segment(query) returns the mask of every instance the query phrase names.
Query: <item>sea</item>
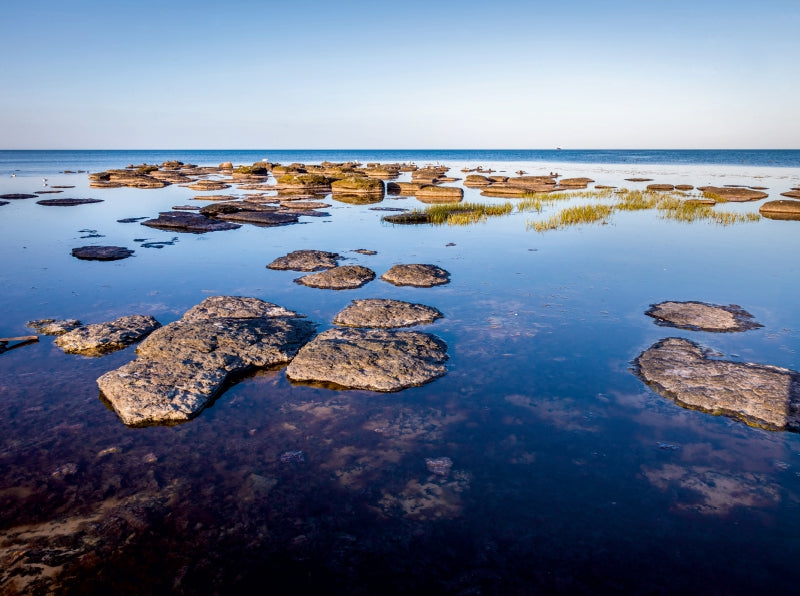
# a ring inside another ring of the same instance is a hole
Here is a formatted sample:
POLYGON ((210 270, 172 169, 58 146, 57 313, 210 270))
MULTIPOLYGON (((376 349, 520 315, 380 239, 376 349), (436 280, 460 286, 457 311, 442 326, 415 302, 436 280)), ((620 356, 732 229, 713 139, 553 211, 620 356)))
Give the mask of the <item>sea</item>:
POLYGON ((0 194, 39 193, 40 199, 8 199, 0 208, 0 339, 34 335, 30 320, 75 318, 88 325, 142 313, 168 324, 211 295, 255 296, 303 314, 323 332, 353 299, 392 298, 434 306, 444 317, 420 328, 447 343, 447 374, 424 385, 390 393, 291 383, 282 368, 260 370, 236 379, 197 417, 180 425, 131 428, 123 424, 98 390, 96 379, 136 358, 136 345, 99 357, 66 354, 46 334, 0 354, 0 594, 111 593, 439 594, 794 593, 800 577, 800 434, 759 428, 723 415, 685 408, 648 387, 636 374, 634 360, 665 337, 689 338, 714 358, 800 370, 800 222, 755 217, 761 205, 800 185, 800 150, 262 150, 0 151, 0 194), (714 210, 753 217, 726 226, 713 220, 676 221, 655 210, 613 213, 599 221, 537 232, 537 225, 566 206, 592 202, 591 193, 525 211, 517 209, 520 199, 491 198, 465 187, 464 202, 515 205, 510 213, 464 225, 397 225, 382 218, 401 209, 426 209, 415 197, 387 195, 370 204, 345 203, 322 194, 323 216, 301 218, 293 225, 190 234, 141 226, 141 221, 176 206, 205 204, 195 196, 253 192, 236 187, 208 194, 175 184, 160 189, 90 188, 88 173, 172 160, 201 165, 271 163, 372 162, 446 166, 457 179, 478 168, 502 176, 554 174, 590 178, 593 185, 642 190, 652 183, 765 188, 767 199, 716 204, 714 210), (343 263, 368 266, 378 277, 357 290, 322 290, 294 283, 302 273, 267 269, 272 260, 299 248, 338 252, 343 263), (644 313, 653 305, 668 300, 739 306, 762 326, 735 334, 662 327, 644 313), (379 279, 391 266, 404 263, 432 263, 450 272, 450 283, 430 288, 398 287, 379 279), (120 245, 135 251, 130 259, 108 262, 79 260, 70 251, 84 245, 120 245), (37 200, 62 197, 102 199, 97 203, 68 207, 41 205, 37 200), (450 460, 444 474, 431 462, 450 460))

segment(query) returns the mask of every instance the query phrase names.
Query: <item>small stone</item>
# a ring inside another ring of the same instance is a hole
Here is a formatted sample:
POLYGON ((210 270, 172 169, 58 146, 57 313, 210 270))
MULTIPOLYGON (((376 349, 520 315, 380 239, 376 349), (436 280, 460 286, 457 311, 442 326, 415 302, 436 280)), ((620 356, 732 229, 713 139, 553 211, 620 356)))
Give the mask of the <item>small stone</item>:
POLYGON ((124 247, 112 246, 85 246, 72 249, 71 254, 78 259, 87 260, 94 260, 109 261, 125 259, 131 256, 135 251, 124 247))
POLYGON ((380 277, 384 280, 398 286, 430 287, 449 283, 450 273, 434 265, 426 264, 400 264, 392 267, 380 277))

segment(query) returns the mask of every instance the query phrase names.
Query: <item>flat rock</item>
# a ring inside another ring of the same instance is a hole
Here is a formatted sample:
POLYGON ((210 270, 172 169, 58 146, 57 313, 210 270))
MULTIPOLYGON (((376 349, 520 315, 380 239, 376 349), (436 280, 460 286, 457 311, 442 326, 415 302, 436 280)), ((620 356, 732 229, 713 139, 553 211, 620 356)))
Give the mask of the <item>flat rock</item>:
POLYGON ((284 256, 277 258, 267 265, 267 268, 278 270, 311 271, 316 271, 336 267, 338 260, 342 258, 338 253, 316 250, 297 250, 291 252, 284 256))
POLYGON ((107 373, 97 380, 103 396, 115 410, 124 424, 132 426, 179 423, 193 418, 219 394, 230 375, 245 372, 254 368, 286 364, 313 335, 316 326, 282 307, 253 298, 225 296, 213 296, 186 312, 182 319, 158 329, 137 348, 138 359, 107 373))
POLYGON ((0 195, 0 199, 15 200, 27 199, 32 198, 37 198, 36 194, 12 193, 4 194, 0 195))
POLYGON ((173 230, 192 233, 201 233, 236 229, 242 226, 238 224, 211 219, 199 213, 174 211, 160 213, 157 218, 141 222, 142 225, 159 229, 173 230))
POLYGON ((659 325, 698 331, 725 332, 737 332, 762 327, 759 323, 755 322, 752 315, 737 305, 716 305, 693 301, 680 302, 668 301, 653 305, 645 314, 654 318, 659 325))
POLYGON ((298 200, 294 201, 284 200, 279 204, 283 209, 298 210, 308 210, 321 209, 331 207, 331 204, 318 201, 310 201, 298 200))
POLYGON ((35 330, 39 333, 45 335, 62 335, 78 327, 83 326, 79 320, 73 319, 55 320, 57 319, 39 319, 26 322, 26 326, 35 330))
POLYGON ((0 201, 0 206, 6 205, 9 204, 9 201, 0 201))
POLYGON ((206 191, 216 191, 225 189, 230 187, 230 185, 224 182, 215 180, 199 180, 194 183, 189 185, 188 184, 188 188, 195 190, 206 191))
POLYGON ((405 327, 431 323, 442 316, 441 312, 430 306, 391 299, 363 299, 354 301, 334 317, 334 324, 349 327, 387 328, 405 327))
POLYGON ((625 178, 626 181, 635 182, 649 182, 653 180, 652 178, 636 177, 633 177, 629 178, 625 178))
POLYGON ((447 346, 443 341, 430 334, 412 331, 402 331, 375 329, 343 329, 335 328, 322 333, 301 349, 286 370, 287 377, 293 381, 331 384, 338 387, 386 392, 398 391, 413 386, 420 386, 446 374, 447 346))
POLYGON ((75 198, 60 198, 56 199, 45 199, 37 201, 37 204, 48 206, 73 206, 103 202, 103 199, 95 199, 87 198, 83 199, 75 198))
POLYGON ((651 184, 647 185, 646 189, 652 191, 671 191, 675 190, 675 186, 672 184, 664 184, 658 183, 660 184, 651 184))
POLYGON ((216 202, 221 201, 233 201, 238 199, 237 195, 198 195, 193 197, 193 200, 206 201, 212 201, 216 202))
POLYGON ((709 195, 714 199, 718 200, 733 202, 744 202, 762 199, 768 197, 768 194, 764 192, 741 187, 723 187, 705 186, 697 189, 709 195))
POLYGON ((151 316, 141 315, 130 315, 121 317, 113 321, 80 327, 61 335, 54 342, 67 353, 95 356, 118 350, 141 340, 160 327, 160 323, 151 316))
POLYGON ((747 424, 773 430, 800 430, 800 372, 773 366, 711 359, 699 345, 682 338, 668 338, 658 342, 639 356, 635 361, 636 371, 639 377, 661 395, 673 399, 681 406, 741 420, 747 424))
POLYGON ((759 208, 759 212, 764 216, 771 219, 788 220, 800 220, 800 201, 794 200, 785 200, 781 199, 766 202, 759 208))
POLYGON ((358 195, 362 194, 375 195, 384 195, 384 184, 380 179, 372 178, 348 177, 331 183, 332 194, 358 195))
POLYGON ((675 189, 681 191, 690 191, 694 189, 694 185, 684 184, 677 184, 679 185, 675 185, 675 189))
POLYGON ((579 177, 577 178, 568 178, 562 179, 558 181, 559 186, 566 187, 585 188, 590 183, 594 183, 594 180, 586 177, 579 177))
POLYGON ((297 223, 299 217, 297 213, 293 213, 269 211, 257 211, 240 211, 233 213, 226 213, 215 215, 216 219, 220 219, 229 222, 237 222, 248 223, 263 226, 277 226, 297 223))
POLYGON ((362 249, 356 249, 352 251, 367 256, 373 256, 378 254, 377 251, 369 249, 365 249, 361 248, 362 249))
POLYGON ((400 264, 392 267, 380 277, 384 280, 398 286, 405 286, 428 287, 450 283, 449 282, 450 273, 445 270, 434 265, 426 264, 400 264))
POLYGON ((429 203, 443 203, 460 202, 463 198, 463 189, 458 187, 437 186, 431 185, 424 185, 416 193, 416 197, 420 202, 429 203))
POLYGON ((357 265, 347 265, 349 266, 334 267, 328 270, 303 276, 294 280, 297 283, 315 288, 340 290, 345 289, 354 289, 362 286, 371 281, 375 278, 375 273, 369 268, 357 265))
POLYGON ((201 208, 195 205, 174 205, 173 207, 172 205, 172 210, 177 211, 197 211, 201 208))
POLYGON ((124 247, 114 246, 84 246, 71 249, 71 255, 79 259, 86 260, 94 260, 109 261, 125 259, 131 256, 135 251, 124 247))
POLYGON ((800 190, 795 189, 782 193, 781 192, 781 196, 788 197, 786 198, 800 199, 800 190))

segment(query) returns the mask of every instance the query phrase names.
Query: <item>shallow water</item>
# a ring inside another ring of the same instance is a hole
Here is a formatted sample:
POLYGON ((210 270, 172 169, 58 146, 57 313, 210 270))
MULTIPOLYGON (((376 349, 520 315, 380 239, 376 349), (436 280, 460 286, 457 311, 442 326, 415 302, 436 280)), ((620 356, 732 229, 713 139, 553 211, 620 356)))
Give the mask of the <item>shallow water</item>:
MULTIPOLYGON (((390 394, 291 385, 279 369, 240 379, 196 419, 175 427, 126 428, 98 397, 96 378, 134 358, 134 347, 98 359, 63 354, 50 337, 0 355, 0 554, 6 568, 0 588, 26 584, 32 593, 51 585, 36 573, 62 572, 57 584, 75 592, 184 592, 245 591, 389 593, 428 588, 447 593, 607 592, 611 590, 749 592, 766 587, 787 592, 796 585, 800 510, 800 436, 752 428, 730 419, 684 409, 652 392, 631 371, 631 361, 664 336, 685 336, 730 358, 800 369, 800 312, 793 303, 800 287, 798 222, 766 220, 726 227, 661 221, 655 212, 617 213, 609 223, 541 233, 526 230, 526 220, 551 214, 518 213, 466 227, 394 226, 380 222, 384 212, 334 201, 325 218, 303 217, 298 225, 193 235, 159 231, 117 219, 155 215, 200 193, 174 185, 160 190, 89 189, 86 175, 59 171, 126 166, 133 158, 73 155, 66 162, 19 153, 2 163, 22 165, 17 176, 0 178, 0 193, 31 192, 55 185, 76 185, 53 197, 103 198, 105 202, 75 207, 43 207, 30 198, 1 206, 0 337, 29 334, 24 322, 40 317, 77 318, 88 324, 140 312, 168 323, 211 294, 256 296, 305 314, 325 330, 337 312, 355 298, 389 297, 435 305, 446 317, 425 328, 449 345, 448 374, 428 385, 390 394), (265 269, 273 258, 302 247, 334 251, 381 274, 395 263, 430 262, 451 272, 451 284, 428 289, 395 287, 378 279, 357 290, 327 291, 295 285, 296 272, 265 269), (664 299, 740 304, 764 326, 744 333, 714 334, 658 327, 643 312, 664 299), (70 248, 97 243, 135 248, 134 258, 115 262, 87 262, 71 258, 70 248), (446 478, 429 473, 425 459, 449 456, 454 465, 446 478), (177 242, 159 249, 141 245, 176 238, 177 242), (351 252, 361 247, 378 251, 373 257, 351 252)), ((623 178, 648 175, 660 183, 766 185, 772 199, 800 182, 800 167, 717 163, 629 163, 591 163, 493 154, 441 155, 426 158, 452 166, 455 177, 464 165, 591 177, 601 184, 644 188, 623 178)), ((182 157, 178 152, 137 153, 136 163, 182 157)), ((386 197, 381 207, 420 207, 414 198, 386 197)), ((466 189, 465 200, 503 201, 466 189)), ((717 207, 756 212, 760 202, 717 207)), ((364 152, 361 161, 405 159, 364 152)), ((350 159, 334 152, 304 161, 350 159)), ((226 158, 221 151, 199 164, 215 165, 226 158)))

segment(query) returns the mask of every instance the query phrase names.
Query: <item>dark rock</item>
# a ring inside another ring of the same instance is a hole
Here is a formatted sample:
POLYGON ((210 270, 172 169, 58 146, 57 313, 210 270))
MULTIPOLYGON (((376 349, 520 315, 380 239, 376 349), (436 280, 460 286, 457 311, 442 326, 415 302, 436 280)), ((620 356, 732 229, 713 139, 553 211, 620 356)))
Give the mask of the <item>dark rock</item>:
POLYGON ((800 430, 800 372, 774 366, 710 359, 708 353, 696 344, 683 338, 667 338, 656 343, 637 358, 635 364, 638 376, 660 394, 674 400, 681 406, 738 419, 750 425, 773 430, 800 430))
POLYGON ((54 319, 39 319, 26 322, 26 326, 35 330, 39 333, 45 335, 62 335, 78 327, 83 326, 79 320, 73 319, 58 320, 54 319))
POLYGON ((644 314, 654 318, 659 325, 698 331, 725 332, 737 332, 762 327, 759 323, 755 322, 752 315, 737 305, 724 306, 692 301, 680 302, 668 301, 652 305, 644 314))
POLYGON ((97 356, 121 349, 139 341, 160 327, 160 323, 151 316, 140 315, 122 316, 110 322, 89 325, 75 329, 58 337, 54 342, 67 353, 97 356))
POLYGON ((201 233, 236 229, 242 226, 236 224, 214 220, 197 213, 172 211, 160 213, 158 218, 152 219, 142 222, 142 225, 159 229, 172 230, 194 233, 201 233))
POLYGON ((361 300, 353 300, 351 304, 334 317, 333 324, 350 327, 389 328, 405 327, 431 323, 442 316, 441 312, 430 306, 391 299, 363 299, 361 300))
POLYGON ((434 265, 426 264, 400 264, 392 267, 380 277, 384 280, 398 286, 405 286, 428 287, 445 284, 449 283, 449 272, 434 265))
POLYGON ((431 223, 432 219, 429 213, 419 211, 410 211, 406 212, 396 214, 384 216, 382 220, 390 223, 399 224, 424 224, 431 223))
POLYGON ((118 223, 135 223, 144 220, 149 219, 146 217, 133 217, 129 218, 126 218, 117 220, 118 223))
POLYGON ((297 250, 291 252, 284 256, 277 258, 267 265, 267 268, 278 270, 313 271, 332 268, 337 266, 337 261, 342 258, 338 253, 316 250, 297 250))
POLYGON ((785 200, 781 199, 766 202, 759 208, 759 212, 766 218, 779 220, 800 220, 800 201, 794 200, 785 200))
POLYGON ((61 190, 42 190, 38 191, 34 191, 36 195, 51 194, 56 194, 63 193, 63 191, 61 190))
POLYGON ((6 194, 0 195, 0 199, 17 200, 33 198, 37 198, 37 195, 33 194, 13 193, 6 194))
POLYGON ((368 249, 356 249, 352 252, 355 252, 360 254, 369 256, 373 256, 378 254, 377 251, 372 250, 368 249))
POLYGON ((648 178, 637 177, 631 177, 633 178, 628 178, 624 179, 627 181, 636 182, 649 182, 653 180, 654 179, 648 178))
POLYGON ((302 200, 292 201, 285 200, 280 203, 281 208, 292 210, 308 210, 321 209, 331 207, 331 204, 317 201, 306 201, 302 200))
POLYGON ((198 195, 193 197, 194 200, 205 201, 234 201, 240 198, 235 195, 198 195))
POLYGON ((336 267, 323 271, 303 276, 294 280, 297 283, 315 288, 340 290, 345 289, 354 289, 362 286, 371 281, 375 278, 375 273, 368 268, 357 265, 350 265, 348 266, 336 267))
POLYGON ((199 211, 200 207, 193 205, 174 205, 173 207, 172 205, 172 210, 177 211, 199 211))
POLYGON ((9 204, 9 201, 0 201, 0 206, 6 205, 9 204))
POLYGON ((220 214, 214 217, 221 220, 254 224, 262 226, 277 226, 298 223, 298 213, 292 213, 269 211, 240 211, 235 213, 230 213, 220 214))
POLYGON ((73 206, 103 202, 103 199, 92 199, 88 198, 84 199, 70 198, 60 198, 56 199, 46 199, 37 201, 37 204, 49 206, 73 206))
POLYGON ((112 246, 84 246, 72 249, 72 256, 84 260, 94 260, 109 261, 125 259, 131 256, 135 251, 124 247, 112 246))
POLYGON ((446 374, 447 347, 444 342, 432 335, 413 331, 401 331, 374 329, 336 329, 325 331, 301 349, 286 370, 287 378, 296 382, 327 383, 339 387, 387 392, 398 391, 409 387, 422 385, 446 374))

